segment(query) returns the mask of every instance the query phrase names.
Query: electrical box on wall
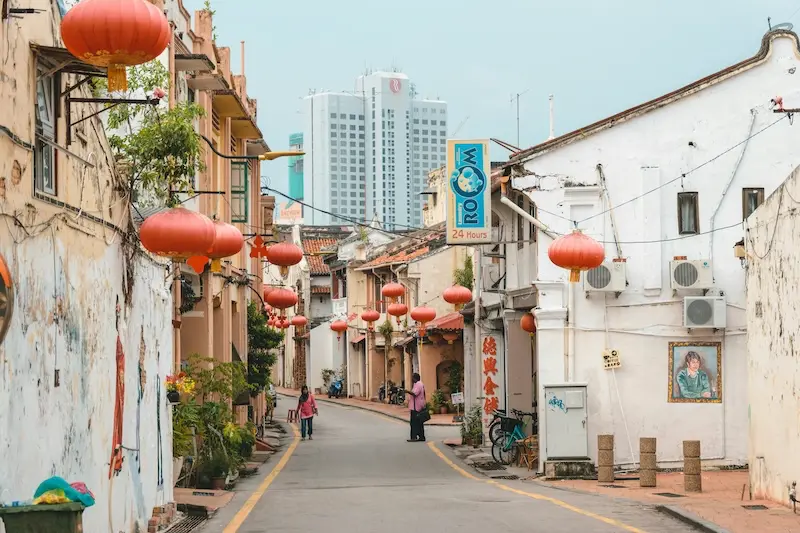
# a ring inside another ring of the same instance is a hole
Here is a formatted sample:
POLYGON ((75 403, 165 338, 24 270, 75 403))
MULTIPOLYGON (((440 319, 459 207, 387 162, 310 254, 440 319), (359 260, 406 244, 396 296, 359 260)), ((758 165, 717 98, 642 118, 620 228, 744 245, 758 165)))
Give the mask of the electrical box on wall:
POLYGON ((714 284, 713 279, 712 265, 711 261, 705 260, 679 260, 670 261, 671 285, 672 290, 701 289, 708 289, 713 288, 714 284))
POLYGON ((602 263, 600 266, 585 272, 583 285, 586 292, 621 292, 625 290, 626 286, 626 262, 615 262, 602 263))
POLYGON ((721 329, 726 327, 726 298, 723 296, 706 296, 702 297, 684 297, 684 326, 688 328, 706 328, 721 329))

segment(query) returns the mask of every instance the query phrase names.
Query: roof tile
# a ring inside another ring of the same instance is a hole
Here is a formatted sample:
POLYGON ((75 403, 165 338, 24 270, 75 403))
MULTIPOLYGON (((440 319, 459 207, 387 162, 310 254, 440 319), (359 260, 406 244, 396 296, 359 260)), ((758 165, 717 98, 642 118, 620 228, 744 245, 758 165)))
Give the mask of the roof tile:
POLYGON ((301 242, 302 246, 309 268, 311 275, 326 275, 330 274, 330 270, 327 264, 324 262, 322 250, 325 248, 336 244, 337 240, 332 238, 326 238, 322 239, 306 239, 301 242))

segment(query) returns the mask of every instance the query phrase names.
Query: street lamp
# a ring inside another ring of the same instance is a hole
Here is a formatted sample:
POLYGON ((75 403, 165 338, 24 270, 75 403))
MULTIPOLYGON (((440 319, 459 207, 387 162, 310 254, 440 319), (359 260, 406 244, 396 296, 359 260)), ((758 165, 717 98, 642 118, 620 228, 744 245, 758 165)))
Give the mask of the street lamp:
POLYGON ((259 160, 264 160, 271 161, 283 157, 301 156, 305 155, 305 151, 271 151, 260 155, 258 157, 259 160))

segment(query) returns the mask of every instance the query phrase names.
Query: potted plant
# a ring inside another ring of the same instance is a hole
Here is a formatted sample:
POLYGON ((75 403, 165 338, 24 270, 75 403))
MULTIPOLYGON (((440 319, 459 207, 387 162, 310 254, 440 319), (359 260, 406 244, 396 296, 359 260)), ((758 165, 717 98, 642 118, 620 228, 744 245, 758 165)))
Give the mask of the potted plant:
POLYGON ((192 378, 188 377, 185 372, 182 372, 177 375, 169 375, 166 379, 167 399, 172 404, 178 404, 181 399, 181 394, 191 394, 195 388, 195 384, 192 378))
POLYGON ((226 480, 230 467, 229 460, 222 450, 215 450, 212 454, 205 462, 203 466, 204 473, 210 478, 211 484, 211 489, 216 490, 224 490, 226 487, 226 480))
POLYGON ((433 404, 434 411, 438 410, 440 414, 447 414, 448 410, 446 399, 444 394, 441 389, 436 389, 432 395, 431 399, 433 404))
POLYGON ((476 448, 480 447, 483 442, 483 432, 481 416, 481 405, 475 405, 465 415, 460 428, 463 445, 472 446, 476 448))

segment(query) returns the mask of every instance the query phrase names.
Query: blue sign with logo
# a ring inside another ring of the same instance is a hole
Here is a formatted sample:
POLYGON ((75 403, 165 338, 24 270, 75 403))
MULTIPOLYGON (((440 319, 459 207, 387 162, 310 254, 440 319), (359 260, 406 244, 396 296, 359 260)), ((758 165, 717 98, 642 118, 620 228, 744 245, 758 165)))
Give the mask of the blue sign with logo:
POLYGON ((448 219, 448 232, 447 239, 449 243, 491 242, 490 211, 490 177, 488 173, 488 141, 448 141, 448 163, 447 168, 450 193, 448 219))

